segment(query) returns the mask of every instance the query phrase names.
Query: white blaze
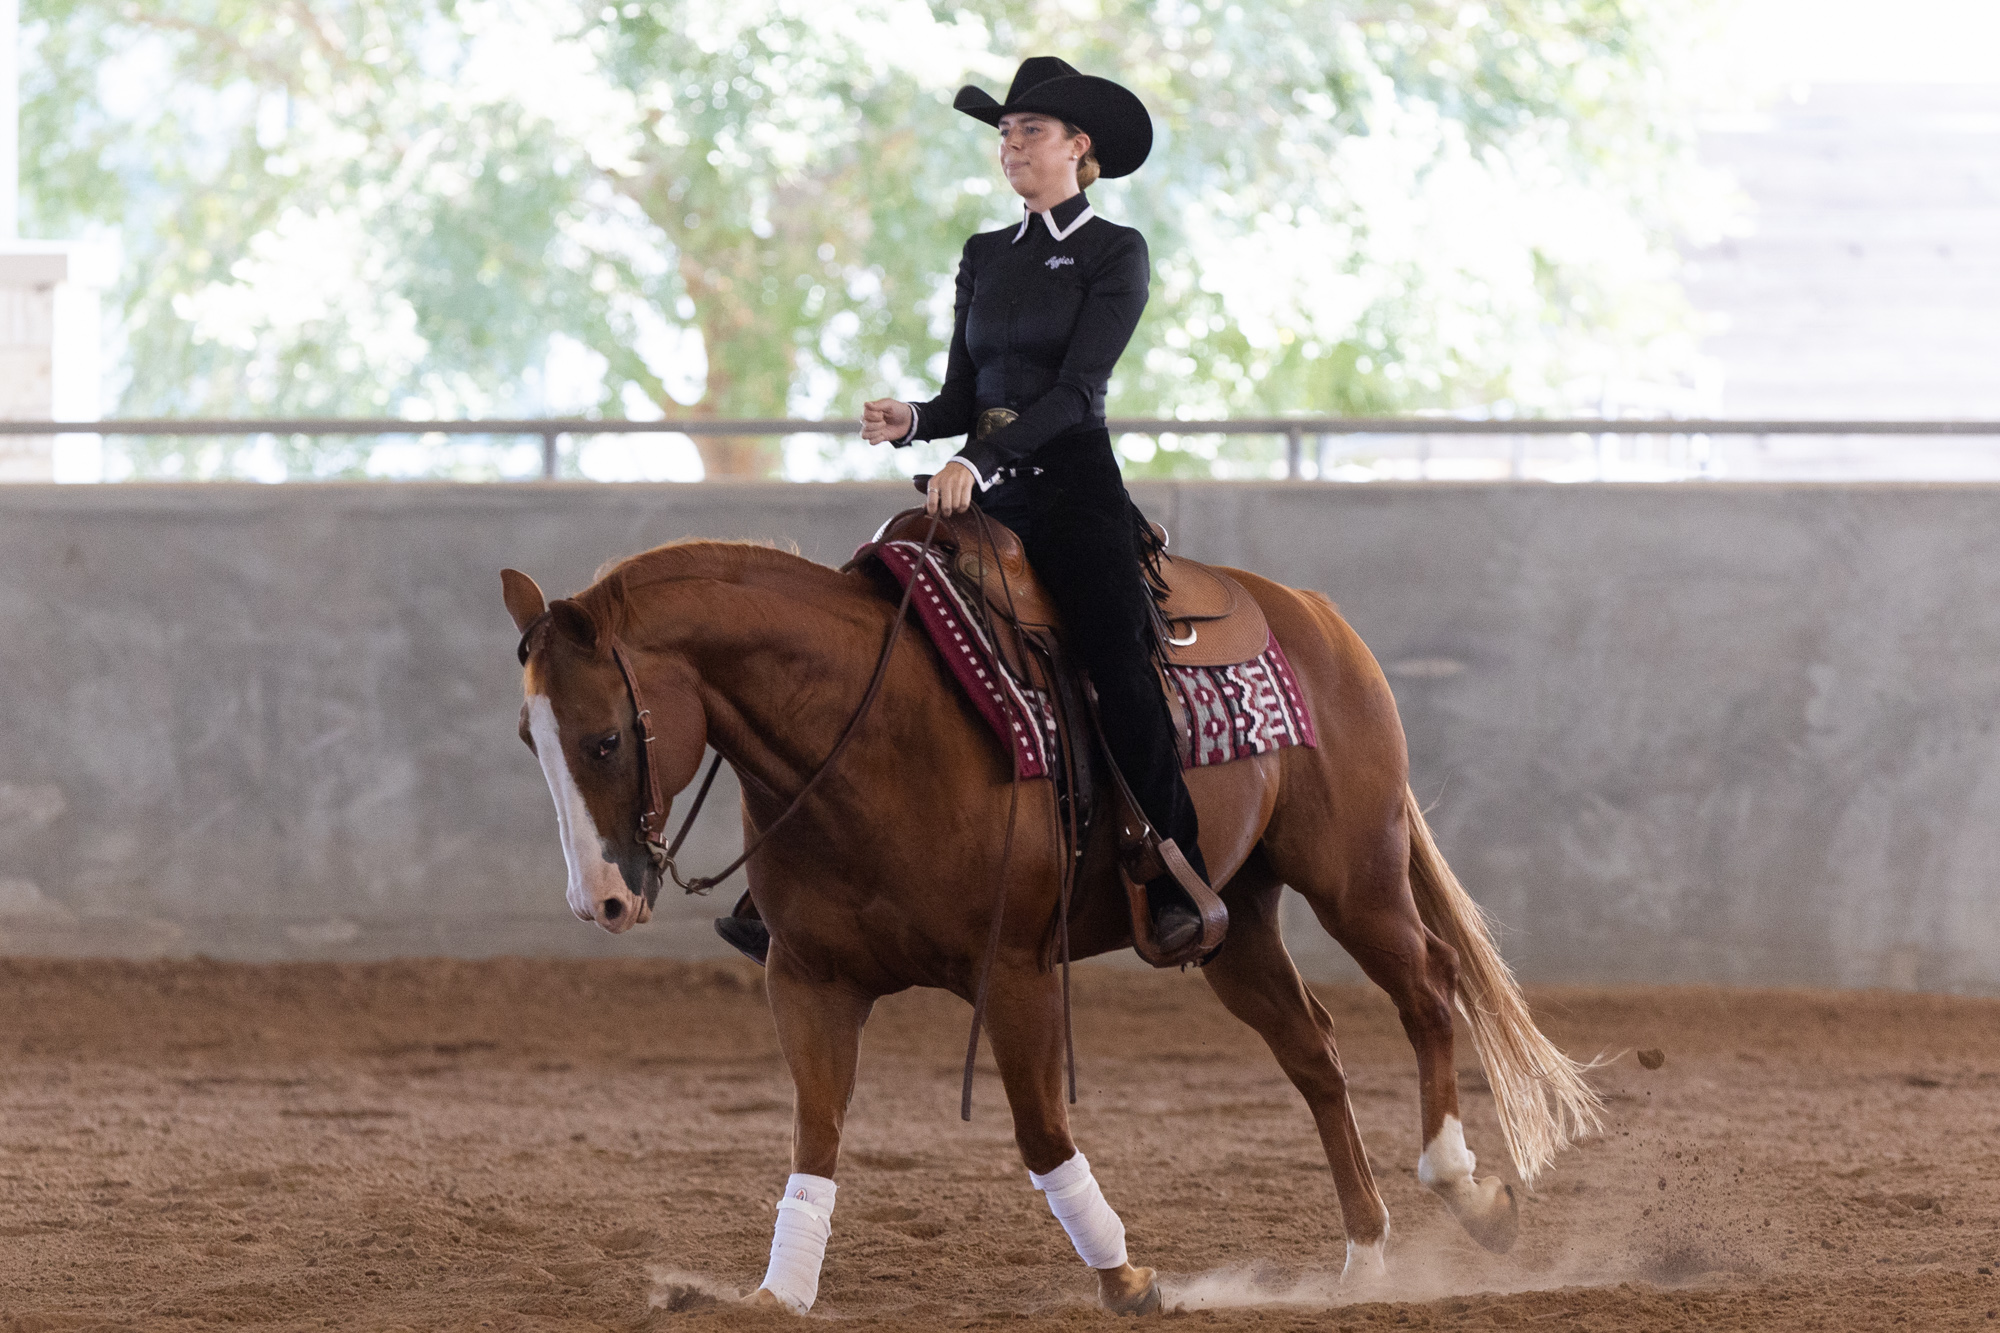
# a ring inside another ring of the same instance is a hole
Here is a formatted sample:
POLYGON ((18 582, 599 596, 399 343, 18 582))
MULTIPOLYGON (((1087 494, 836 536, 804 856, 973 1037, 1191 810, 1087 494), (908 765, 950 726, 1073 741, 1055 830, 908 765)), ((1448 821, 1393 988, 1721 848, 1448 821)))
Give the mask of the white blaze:
POLYGON ((567 901, 580 920, 593 921, 595 904, 606 897, 620 897, 624 887, 617 868, 603 859, 600 838, 583 797, 568 768, 552 704, 545 695, 533 695, 528 701, 529 725, 535 751, 555 804, 567 872, 567 901), (599 887, 607 876, 612 882, 607 893, 599 887))

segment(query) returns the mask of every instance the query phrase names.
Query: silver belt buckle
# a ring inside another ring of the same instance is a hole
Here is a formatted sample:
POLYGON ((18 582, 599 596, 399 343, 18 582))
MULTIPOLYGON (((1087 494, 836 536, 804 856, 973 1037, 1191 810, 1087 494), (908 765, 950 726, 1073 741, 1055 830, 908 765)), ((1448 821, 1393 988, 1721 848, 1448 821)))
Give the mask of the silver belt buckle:
POLYGON ((974 434, 975 440, 983 440, 1017 420, 1020 413, 1004 407, 984 410, 977 419, 974 434))

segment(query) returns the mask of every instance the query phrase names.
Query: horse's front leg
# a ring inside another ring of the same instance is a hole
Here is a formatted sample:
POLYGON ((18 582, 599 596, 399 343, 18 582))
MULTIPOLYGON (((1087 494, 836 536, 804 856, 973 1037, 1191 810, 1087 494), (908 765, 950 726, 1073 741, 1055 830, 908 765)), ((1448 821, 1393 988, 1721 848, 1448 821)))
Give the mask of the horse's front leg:
POLYGON ((1063 1091, 1063 1049, 1060 977, 1028 968, 1004 971, 996 966, 988 1007, 988 1034, 1014 1119, 1017 1143, 1035 1189, 1042 1192, 1084 1262, 1097 1272, 1102 1307, 1116 1314, 1149 1314, 1159 1310, 1162 1299, 1153 1269, 1130 1265, 1123 1223, 1105 1199, 1088 1162, 1070 1137, 1063 1091))
POLYGON ((798 1314, 808 1311, 816 1299, 837 1188, 834 1181, 844 1117, 855 1083, 860 1034, 874 1001, 849 986, 807 978, 774 944, 766 973, 767 992, 780 1042, 796 1087, 791 1176, 778 1203, 768 1269, 751 1302, 780 1305, 798 1314))

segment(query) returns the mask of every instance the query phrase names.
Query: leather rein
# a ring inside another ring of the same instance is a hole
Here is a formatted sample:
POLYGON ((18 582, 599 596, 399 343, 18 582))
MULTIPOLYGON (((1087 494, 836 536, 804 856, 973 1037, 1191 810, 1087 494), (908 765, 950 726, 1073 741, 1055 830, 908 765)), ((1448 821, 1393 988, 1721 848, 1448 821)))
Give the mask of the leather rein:
MULTIPOLYGON (((754 836, 735 859, 717 873, 684 879, 675 860, 709 795, 724 758, 718 750, 683 821, 670 842, 663 842, 664 818, 671 805, 663 798, 652 753, 655 735, 639 683, 624 645, 614 634, 607 645, 619 669, 633 708, 639 740, 637 781, 642 805, 636 823, 636 840, 645 848, 654 867, 667 875, 687 894, 702 894, 728 878, 751 858, 767 837, 796 814, 845 751, 881 692, 894 650, 902 634, 917 582, 914 577, 906 588, 864 696, 828 754, 783 812, 754 836)), ((517 654, 525 666, 532 636, 550 619, 550 612, 544 611, 524 630, 517 654)), ((934 515, 921 548, 926 557, 933 545, 941 520, 934 515)))
MULTIPOLYGON (((651 752, 655 739, 651 717, 625 647, 614 634, 608 645, 631 700, 640 741, 637 779, 642 802, 635 833, 654 864, 688 894, 702 894, 725 880, 746 863, 771 833, 790 819, 839 760, 881 692, 893 653, 907 621, 909 609, 942 520, 934 513, 865 694, 832 749, 783 812, 754 836, 735 859, 716 873, 684 880, 675 860, 711 790, 724 758, 718 750, 683 821, 670 842, 661 842, 662 814, 670 808, 663 798, 651 752)), ((988 1011, 991 977, 1001 942, 1021 782, 1018 760, 1014 764, 1004 845, 997 869, 994 908, 976 980, 961 1095, 961 1118, 970 1121, 974 1070, 979 1039, 988 1011)), ((1077 1101, 1073 1028, 1071 1010, 1069 918, 1075 874, 1074 855, 1061 855, 1058 922, 1068 1102, 1077 1101)), ((984 512, 978 510, 981 552, 991 551, 1014 619, 1013 596, 984 512)), ((524 629, 517 654, 525 666, 532 636, 551 618, 546 610, 524 629)), ((1072 848, 1079 835, 1072 806, 1067 830, 1072 848)), ((1062 847, 1061 817, 1056 815, 1052 833, 1062 847)))

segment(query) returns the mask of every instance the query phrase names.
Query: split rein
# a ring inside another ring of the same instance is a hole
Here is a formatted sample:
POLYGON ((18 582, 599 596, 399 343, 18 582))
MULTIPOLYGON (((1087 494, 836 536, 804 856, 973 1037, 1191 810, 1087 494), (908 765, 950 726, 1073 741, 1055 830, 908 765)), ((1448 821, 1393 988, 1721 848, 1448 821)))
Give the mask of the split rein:
MULTIPOLYGON (((711 762, 688 811, 670 842, 660 841, 669 804, 663 799, 652 753, 655 735, 636 674, 623 644, 613 634, 608 649, 620 671, 634 711, 638 738, 638 785, 644 802, 636 822, 636 835, 655 867, 689 895, 706 893, 746 864, 769 836, 793 817, 839 760, 879 696, 894 652, 905 627, 913 598, 943 520, 934 513, 865 694, 832 749, 781 814, 757 832, 735 859, 716 873, 684 879, 675 860, 708 797, 724 760, 719 750, 711 762)), ((1001 939, 1009 868, 1012 857, 1020 784, 1018 761, 1011 785, 1006 834, 997 876, 996 902, 976 983, 961 1097, 961 1118, 970 1120, 974 1068, 979 1038, 987 1012, 991 975, 1001 939)), ((1068 921, 1074 866, 1064 857, 1058 916, 1068 1100, 1076 1102, 1075 1054, 1070 1009, 1068 921)), ((549 617, 546 611, 523 632, 519 655, 525 665, 531 637, 549 617)), ((994 566, 1001 567, 985 514, 980 511, 981 547, 995 549, 994 566)), ((1002 584, 1012 614, 1012 589, 1001 569, 1002 584)))
MULTIPOLYGON (((675 860, 707 799, 724 758, 718 750, 689 809, 670 843, 661 843, 663 806, 656 768, 651 759, 654 734, 638 681, 622 644, 614 636, 610 645, 633 705, 641 743, 639 750, 639 785, 646 801, 637 820, 637 836, 656 868, 670 877, 686 894, 701 894, 721 883, 748 862, 764 841, 795 815, 844 753, 880 694, 895 649, 903 632, 918 580, 913 576, 903 595, 864 696, 831 750, 783 812, 756 834, 733 861, 713 874, 684 879, 675 860)), ((942 521, 934 514, 924 540, 920 560, 928 557, 942 521)))

